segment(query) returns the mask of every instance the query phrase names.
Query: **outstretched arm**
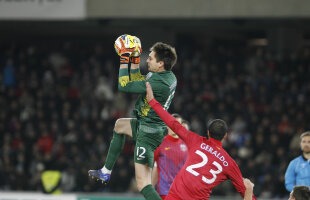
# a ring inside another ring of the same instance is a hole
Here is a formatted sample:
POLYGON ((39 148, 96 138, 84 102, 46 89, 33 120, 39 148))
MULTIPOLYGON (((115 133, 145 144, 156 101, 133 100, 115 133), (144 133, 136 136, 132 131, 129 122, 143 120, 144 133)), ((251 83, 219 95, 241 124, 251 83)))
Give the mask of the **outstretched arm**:
POLYGON ((182 140, 186 142, 186 139, 188 135, 189 131, 185 128, 170 114, 165 110, 163 108, 160 103, 155 100, 152 89, 151 85, 147 82, 146 83, 146 97, 149 104, 163 121, 169 128, 179 136, 182 140))

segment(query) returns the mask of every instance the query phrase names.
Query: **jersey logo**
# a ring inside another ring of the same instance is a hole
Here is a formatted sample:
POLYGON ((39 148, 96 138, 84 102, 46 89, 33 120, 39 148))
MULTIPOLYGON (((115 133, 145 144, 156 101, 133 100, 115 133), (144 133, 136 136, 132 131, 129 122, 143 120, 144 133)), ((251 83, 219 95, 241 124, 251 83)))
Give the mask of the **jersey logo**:
POLYGON ((166 152, 167 150, 171 149, 171 147, 165 147, 166 152))
POLYGON ((187 149, 186 145, 185 144, 181 144, 180 147, 181 151, 186 151, 187 149))
POLYGON ((153 73, 151 72, 149 72, 146 76, 146 80, 147 80, 151 77, 153 73))

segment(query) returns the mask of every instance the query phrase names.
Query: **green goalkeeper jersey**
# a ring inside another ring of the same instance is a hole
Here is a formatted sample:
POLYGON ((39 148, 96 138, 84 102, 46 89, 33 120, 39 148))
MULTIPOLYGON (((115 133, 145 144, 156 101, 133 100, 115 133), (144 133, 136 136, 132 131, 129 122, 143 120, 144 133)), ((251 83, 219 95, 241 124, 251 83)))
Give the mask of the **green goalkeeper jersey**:
POLYGON ((165 124, 150 106, 147 101, 146 96, 146 81, 150 83, 152 87, 155 99, 167 110, 169 107, 174 96, 175 91, 177 83, 177 79, 172 71, 152 72, 148 73, 145 78, 141 73, 139 69, 130 70, 130 77, 128 73, 128 69, 120 69, 119 74, 119 84, 118 86, 119 90, 124 92, 140 94, 137 99, 135 106, 135 110, 133 110, 133 114, 137 117, 141 126, 146 126, 150 128, 150 125, 155 128, 159 126, 165 126, 165 124))

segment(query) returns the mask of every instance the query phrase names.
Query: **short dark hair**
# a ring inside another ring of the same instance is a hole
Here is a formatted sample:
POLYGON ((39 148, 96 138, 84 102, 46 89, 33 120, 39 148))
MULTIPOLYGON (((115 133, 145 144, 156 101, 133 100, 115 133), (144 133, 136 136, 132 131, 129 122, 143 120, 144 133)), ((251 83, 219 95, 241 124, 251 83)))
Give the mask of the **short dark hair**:
POLYGON ((210 137, 216 140, 221 141, 225 135, 227 133, 228 129, 226 122, 220 119, 214 119, 208 123, 208 128, 210 135, 210 137))
POLYGON ((162 61, 164 62, 164 66, 165 70, 171 70, 175 64, 177 60, 177 56, 175 48, 167 44, 161 42, 157 42, 152 46, 150 50, 155 52, 155 57, 157 62, 162 61))
POLYGON ((292 196, 297 200, 309 200, 310 198, 310 190, 308 186, 295 186, 292 191, 292 196))

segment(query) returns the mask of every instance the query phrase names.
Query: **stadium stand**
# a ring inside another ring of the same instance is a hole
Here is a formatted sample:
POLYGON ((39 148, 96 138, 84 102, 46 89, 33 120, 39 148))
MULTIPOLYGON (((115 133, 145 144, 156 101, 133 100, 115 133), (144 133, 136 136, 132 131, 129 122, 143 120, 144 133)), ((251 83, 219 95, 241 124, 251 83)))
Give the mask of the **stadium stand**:
MULTIPOLYGON (((136 98, 117 92, 117 80, 118 58, 113 51, 113 40, 103 43, 93 40, 85 42, 76 40, 56 41, 1 42, 0 49, 1 83, 0 94, 0 149, 0 190, 5 191, 19 190, 30 191, 42 191, 40 176, 45 169, 56 169, 62 171, 62 192, 136 192, 133 182, 134 175, 132 158, 133 144, 128 141, 114 170, 110 184, 106 187, 88 179, 87 170, 101 165, 110 140, 114 122, 117 118, 128 115, 136 98)), ((308 76, 310 72, 310 48, 302 48, 288 56, 280 58, 263 47, 250 47, 244 44, 214 41, 206 48, 195 42, 180 42, 180 38, 176 42, 179 59, 174 71, 179 81, 175 99, 170 109, 171 113, 179 113, 190 122, 192 130, 205 135, 207 121, 213 118, 222 118, 229 122, 231 129, 228 141, 223 145, 237 162, 244 176, 252 179, 255 184, 254 193, 261 198, 283 197, 288 195, 284 187, 284 173, 289 161, 299 154, 298 145, 289 142, 309 128, 310 112, 310 84, 308 76)), ((214 195, 235 195, 231 184, 223 183, 213 191, 214 195)))

